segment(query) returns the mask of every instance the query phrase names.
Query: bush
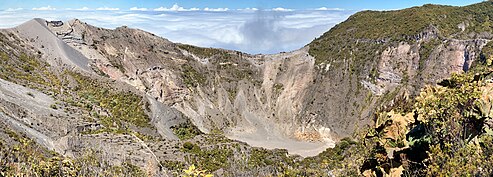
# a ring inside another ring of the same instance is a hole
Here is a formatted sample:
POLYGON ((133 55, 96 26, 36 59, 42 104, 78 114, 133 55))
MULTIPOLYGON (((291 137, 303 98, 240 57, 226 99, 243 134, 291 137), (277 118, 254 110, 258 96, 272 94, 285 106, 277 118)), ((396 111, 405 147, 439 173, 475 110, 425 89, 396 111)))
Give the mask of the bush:
POLYGON ((188 120, 184 123, 182 123, 176 126, 172 126, 171 129, 172 129, 174 134, 181 140, 186 140, 191 139, 198 135, 202 134, 202 132, 194 125, 188 120))

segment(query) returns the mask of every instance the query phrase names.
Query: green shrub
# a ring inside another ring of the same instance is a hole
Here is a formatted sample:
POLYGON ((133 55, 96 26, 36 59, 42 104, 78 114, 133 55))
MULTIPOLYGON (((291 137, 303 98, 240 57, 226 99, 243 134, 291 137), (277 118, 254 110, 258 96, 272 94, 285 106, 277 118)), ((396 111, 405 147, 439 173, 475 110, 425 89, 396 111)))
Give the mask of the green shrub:
POLYGON ((200 152, 200 147, 197 145, 193 143, 189 142, 185 142, 183 145, 183 149, 185 152, 189 152, 196 153, 200 152))
MULTIPOLYGON (((330 62, 334 59, 341 60, 345 58, 348 59, 350 53, 357 55, 360 53, 365 53, 368 49, 360 47, 356 47, 357 44, 372 46, 379 46, 401 41, 416 42, 416 38, 428 29, 435 28, 438 33, 438 36, 446 38, 453 36, 460 39, 468 39, 471 34, 478 34, 482 32, 491 32, 491 20, 490 16, 493 16, 493 2, 488 1, 463 7, 459 7, 435 5, 425 5, 421 7, 415 7, 402 10, 390 11, 367 11, 359 12, 349 17, 346 21, 335 26, 327 32, 309 44, 310 48, 310 54, 315 57, 317 64, 330 62), (466 27, 464 31, 457 26, 464 23, 466 27)), ((380 50, 370 50, 369 51, 374 52, 380 50)), ((424 52, 426 58, 427 52, 424 52)))
POLYGON ((145 175, 140 168, 125 161, 121 166, 116 166, 110 165, 110 162, 101 155, 92 150, 85 151, 81 156, 74 158, 70 158, 64 157, 57 153, 46 149, 29 139, 23 134, 18 134, 3 126, 0 130, 0 134, 6 133, 11 135, 12 139, 8 140, 9 144, 2 143, 4 139, 0 138, 0 176, 127 176, 143 176, 145 175))
MULTIPOLYGON (((387 158, 387 153, 392 147, 387 147, 377 144, 372 147, 373 153, 365 158, 364 170, 371 170, 375 172, 388 174, 391 168, 397 168, 398 166, 389 166, 389 164, 413 164, 403 166, 405 173, 412 176, 424 175, 429 176, 489 176, 493 174, 491 150, 491 143, 493 131, 487 122, 493 120, 491 92, 493 85, 482 79, 492 77, 491 70, 477 73, 455 74, 450 78, 440 82, 438 86, 429 86, 423 89, 419 96, 415 98, 413 108, 401 110, 403 114, 411 114, 415 119, 408 128, 405 141, 394 154, 394 159, 387 158), (400 154, 399 158, 395 159, 395 154, 400 154)), ((380 132, 367 139, 382 142, 381 134, 386 132, 380 132)), ((383 131, 381 127, 377 127, 374 132, 383 131)))
POLYGON ((486 46, 483 47, 481 53, 480 57, 481 61, 482 62, 487 66, 491 66, 493 63, 493 42, 488 42, 486 46))
POLYGON ((76 80, 79 86, 74 91, 78 97, 82 98, 85 102, 86 100, 88 105, 84 108, 91 111, 93 106, 99 106, 109 111, 110 115, 102 118, 102 122, 105 127, 113 129, 113 128, 122 130, 127 129, 128 124, 140 127, 151 127, 150 122, 149 124, 150 119, 146 112, 144 107, 145 101, 142 97, 131 92, 127 92, 114 90, 104 85, 93 79, 74 72, 68 72, 68 74, 76 80))
POLYGON ((196 87, 199 85, 203 85, 205 84, 207 80, 205 76, 201 73, 199 73, 196 69, 189 65, 185 64, 183 65, 182 66, 182 70, 183 74, 182 75, 184 84, 188 87, 193 88, 191 87, 196 87))
POLYGON ((209 58, 218 55, 222 55, 227 53, 227 52, 220 49, 210 48, 203 48, 185 44, 177 44, 178 47, 191 53, 201 58, 209 58))
POLYGON ((172 129, 174 134, 181 140, 186 140, 191 139, 198 135, 202 134, 202 132, 194 125, 188 120, 187 121, 176 126, 172 126, 171 129, 172 129))

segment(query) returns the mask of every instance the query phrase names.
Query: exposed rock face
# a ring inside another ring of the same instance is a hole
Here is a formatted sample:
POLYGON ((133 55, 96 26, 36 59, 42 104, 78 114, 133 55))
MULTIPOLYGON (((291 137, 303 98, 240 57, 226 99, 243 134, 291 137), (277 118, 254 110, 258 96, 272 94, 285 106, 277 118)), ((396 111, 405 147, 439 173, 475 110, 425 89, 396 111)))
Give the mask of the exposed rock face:
MULTIPOLYGON (((370 124, 377 110, 394 104, 393 100, 398 96, 409 97, 414 97, 424 85, 433 85, 455 73, 467 72, 474 62, 480 59, 482 48, 492 39, 489 34, 484 32, 480 34, 472 33, 466 36, 444 36, 437 27, 431 25, 422 32, 416 35, 404 37, 400 39, 381 39, 377 40, 353 38, 349 35, 358 32, 351 26, 351 22, 342 23, 354 31, 343 31, 349 36, 338 43, 326 41, 330 39, 339 40, 338 36, 347 35, 333 32, 338 29, 332 30, 312 43, 309 47, 319 47, 313 51, 318 52, 321 43, 336 44, 335 49, 320 47, 337 56, 323 56, 318 58, 316 80, 308 100, 304 103, 306 112, 299 115, 299 119, 306 122, 317 121, 321 125, 329 128, 338 135, 347 136, 356 130, 370 124)), ((367 25, 382 25, 376 20, 367 25)), ((467 28, 463 25, 458 27, 467 28)))
MULTIPOLYGON (((51 31, 87 58, 92 68, 112 79, 127 83, 148 96, 153 104, 155 117, 161 117, 154 120, 160 133, 170 138, 176 138, 168 128, 180 122, 169 123, 175 117, 188 117, 202 132, 222 131, 229 137, 262 146, 274 148, 288 148, 288 150, 297 151, 295 147, 288 147, 286 141, 312 141, 306 145, 320 150, 331 145, 336 138, 349 135, 357 129, 371 123, 372 114, 383 105, 391 104, 394 97, 401 94, 414 95, 424 84, 433 84, 455 72, 465 72, 478 56, 481 49, 490 40, 484 39, 460 40, 439 38, 433 28, 416 37, 417 42, 357 41, 356 43, 368 43, 379 46, 373 61, 365 61, 366 71, 356 73, 352 67, 357 64, 355 58, 346 58, 329 63, 315 64, 315 59, 308 52, 309 46, 293 52, 270 55, 250 55, 238 52, 218 49, 206 49, 174 43, 144 31, 123 27, 111 30, 94 27, 77 20, 72 20, 61 26, 49 27, 51 31), (426 58, 422 53, 422 46, 434 42, 426 58), (368 77, 375 71, 375 77, 368 77)), ((316 151, 306 155, 316 155, 316 151)))
POLYGON ((61 116, 62 112, 50 108, 55 102, 51 97, 33 89, 29 89, 13 83, 0 79, 0 104, 2 107, 0 116, 4 122, 11 126, 30 133, 27 134, 38 143, 58 152, 63 152, 64 147, 63 143, 56 141, 61 139, 64 135, 68 133, 72 127, 70 127, 66 120, 61 120, 57 118, 61 116))
POLYGON ((479 39, 463 40, 447 39, 440 41, 431 49, 428 58, 421 55, 420 50, 428 41, 423 40, 414 43, 402 42, 395 44, 383 44, 381 53, 375 56, 373 64, 364 60, 366 71, 359 73, 351 72, 352 59, 345 61, 342 67, 331 67, 331 64, 323 64, 319 65, 317 80, 314 84, 311 99, 303 105, 307 105, 306 112, 300 115, 300 120, 311 121, 317 121, 320 125, 328 127, 339 135, 345 136, 350 135, 356 128, 362 128, 365 124, 369 124, 375 111, 383 106, 392 104, 392 99, 400 95, 414 96, 423 86, 429 84, 434 84, 450 76, 451 73, 459 73, 466 72, 474 61, 478 59, 482 48, 491 40, 487 39, 479 39), (368 77, 375 71, 376 77, 368 77))
MULTIPOLYGON (((338 138, 349 136, 359 129, 371 124, 376 112, 393 106, 397 97, 414 97, 426 84, 433 84, 457 72, 467 72, 482 54, 482 48, 491 42, 492 35, 488 32, 461 34, 471 30, 473 26, 467 21, 458 21, 457 35, 444 35, 443 26, 428 24, 411 34, 391 38, 393 33, 375 37, 365 32, 374 30, 358 26, 357 20, 374 12, 368 12, 355 15, 310 44, 296 51, 271 55, 251 55, 235 51, 209 48, 201 48, 172 42, 141 30, 122 27, 112 30, 95 27, 75 19, 64 23, 47 23, 41 19, 35 19, 12 29, 0 30, 0 86, 0 127, 6 125, 19 132, 23 132, 38 143, 65 156, 76 157, 84 153, 84 149, 95 148, 113 164, 120 165, 127 161, 138 166, 158 170, 157 165, 173 160, 171 164, 185 162, 197 151, 215 154, 228 153, 226 162, 245 165, 237 160, 253 150, 248 145, 219 138, 210 138, 219 132, 228 138, 245 142, 252 146, 287 149, 291 153, 307 156, 313 156, 334 145, 338 138), (140 127, 131 123, 125 124, 113 118, 107 105, 122 105, 116 102, 103 102, 94 97, 111 93, 135 95, 135 99, 124 104, 140 103, 134 109, 141 109, 149 126, 140 127), (186 141, 195 143, 201 147, 187 146, 173 129, 190 121, 204 133, 186 141), (72 76, 63 77, 74 70, 97 83, 87 90, 80 91, 82 85, 72 76), (27 58, 21 58, 23 52, 47 62, 52 70, 41 70, 22 64, 26 62, 41 67, 45 66, 27 58), (10 81, 5 71, 15 71, 23 76, 10 81), (36 71, 55 74, 38 77, 36 71), (29 81, 39 81, 39 85, 29 85, 29 81), (111 89, 93 89, 98 86, 111 89), (122 125, 127 129, 117 129, 122 125)), ((393 130, 399 130, 412 121, 411 115, 405 115, 400 123, 389 127, 393 130)), ((231 172, 233 165, 224 173, 255 176, 260 174, 249 171, 231 172)), ((384 18, 367 24, 381 27, 382 23, 389 21, 384 18)), ((274 166, 256 168, 265 171, 274 166)), ((221 170, 214 168, 216 174, 224 174, 221 170)), ((387 138, 395 138, 395 134, 386 134, 387 138)))
MULTIPOLYGON (((315 71, 314 58, 309 56, 307 47, 293 52, 274 55, 250 55, 238 52, 218 49, 203 49, 185 45, 172 43, 167 40, 142 31, 124 27, 113 30, 103 29, 91 26, 77 20, 73 20, 60 27, 51 27, 54 33, 73 36, 84 36, 82 43, 64 40, 92 61, 92 66, 111 78, 128 83, 145 94, 163 104, 161 109, 177 110, 192 121, 201 131, 206 132, 219 130, 232 138, 248 142, 257 142, 257 145, 275 148, 286 148, 287 141, 295 142, 300 141, 298 146, 303 146, 303 141, 314 141, 306 145, 318 150, 309 152, 305 155, 314 155, 326 148, 332 146, 333 140, 329 129, 316 124, 303 127, 296 118, 301 111, 303 102, 306 98, 308 87, 312 84, 315 71), (64 34, 60 31, 71 31, 64 34), (278 142, 272 143, 273 139, 278 142)), ((171 124, 161 120, 155 121, 165 123, 167 130, 159 130, 171 137, 168 131, 171 124)), ((296 151, 297 147, 293 146, 287 149, 296 151)), ((304 154, 302 150, 297 152, 304 154)))
MULTIPOLYGON (((488 33, 466 37, 442 36, 439 29, 432 25, 420 32, 400 40, 343 37, 338 33, 331 37, 337 27, 312 43, 296 51, 271 55, 251 55, 235 51, 198 47, 173 43, 165 39, 140 30, 122 27, 113 30, 94 27, 78 20, 72 20, 62 24, 50 25, 38 18, 16 28, 1 31, 10 40, 18 39, 22 44, 0 46, 5 51, 25 44, 23 52, 35 53, 52 66, 59 69, 74 68, 89 75, 95 80, 114 81, 113 87, 121 87, 146 99, 148 113, 153 129, 147 131, 164 139, 155 144, 171 146, 179 140, 170 128, 190 119, 203 133, 222 132, 229 138, 246 142, 252 145, 270 148, 285 148, 291 152, 305 156, 315 155, 329 147, 339 138, 350 135, 357 130, 371 123, 375 112, 392 104, 397 96, 414 96, 425 84, 434 84, 456 72, 466 72, 479 57, 481 49, 492 39, 488 33), (333 52, 324 58, 311 54, 317 44, 333 40, 335 44, 322 49, 333 52)), ((0 103, 7 116, 0 116, 12 124, 37 125, 37 122, 46 122, 46 126, 19 126, 23 131, 28 132, 39 139, 40 143, 68 155, 80 153, 76 151, 91 144, 111 141, 104 148, 116 148, 121 144, 109 140, 114 138, 122 140, 128 149, 137 149, 142 146, 134 136, 113 134, 74 136, 78 133, 101 129, 102 125, 84 122, 84 111, 69 116, 66 111, 50 109, 44 113, 36 112, 37 107, 45 109, 56 101, 46 99, 47 103, 21 103, 22 99, 33 100, 19 93, 10 94, 0 81, 0 93, 12 96, 0 99, 0 103), (61 125, 53 128, 57 121, 61 125)), ((166 153, 156 156, 144 149, 134 158, 141 164, 150 159, 167 157, 166 153)), ((120 150, 109 156, 118 159, 122 154, 131 155, 128 151, 120 150)), ((97 106, 94 110, 105 116, 109 114, 97 106)), ((465 23, 457 27, 464 31, 470 27, 465 23)), ((49 97, 40 93, 35 93, 36 98, 49 97)), ((351 29, 344 32, 351 33, 351 29)))

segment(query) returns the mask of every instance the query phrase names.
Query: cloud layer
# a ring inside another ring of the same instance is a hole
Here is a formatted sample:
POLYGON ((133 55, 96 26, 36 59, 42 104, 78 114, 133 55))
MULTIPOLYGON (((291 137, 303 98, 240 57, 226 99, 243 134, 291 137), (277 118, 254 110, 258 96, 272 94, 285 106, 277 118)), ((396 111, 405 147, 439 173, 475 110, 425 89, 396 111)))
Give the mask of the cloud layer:
POLYGON ((0 12, 0 28, 6 28, 13 27, 33 18, 44 18, 48 20, 68 20, 76 18, 93 25, 108 28, 113 28, 125 25, 134 28, 139 28, 169 39, 174 42, 184 43, 206 47, 218 47, 252 53, 275 53, 294 50, 302 47, 338 23, 344 20, 354 12, 341 9, 324 8, 309 10, 296 10, 279 8, 264 10, 253 8, 240 9, 214 8, 186 8, 175 5, 169 8, 163 7, 152 9, 136 7, 126 10, 121 10, 117 8, 106 7, 91 9, 86 7, 70 10, 60 10, 49 6, 29 10, 19 9, 8 9, 0 12))
POLYGON ((32 8, 32 10, 39 11, 45 11, 52 10, 56 10, 56 8, 50 6, 46 6, 46 7, 32 8))

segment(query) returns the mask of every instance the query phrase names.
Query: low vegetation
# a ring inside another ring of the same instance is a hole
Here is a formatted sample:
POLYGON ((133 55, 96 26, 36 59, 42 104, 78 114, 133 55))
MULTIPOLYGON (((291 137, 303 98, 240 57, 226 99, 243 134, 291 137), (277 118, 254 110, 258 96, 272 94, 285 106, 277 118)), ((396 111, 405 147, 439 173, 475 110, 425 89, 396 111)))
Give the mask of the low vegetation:
POLYGON ((206 170, 201 170, 197 168, 193 165, 191 165, 188 169, 184 170, 182 171, 184 171, 184 175, 182 176, 187 177, 213 177, 213 175, 212 174, 208 174, 206 170))
POLYGON ((145 110, 145 100, 141 97, 129 91, 128 92, 115 90, 98 82, 98 81, 74 72, 66 72, 77 81, 77 86, 73 90, 77 97, 81 99, 77 104, 81 104, 86 103, 85 107, 90 111, 96 111, 93 109, 99 107, 108 111, 109 114, 105 116, 101 116, 99 113, 95 115, 101 118, 103 124, 106 128, 115 129, 127 129, 128 124, 139 127, 150 127, 149 118, 145 110))
POLYGON ((183 81, 184 83, 187 87, 192 88, 196 87, 200 85, 204 85, 206 83, 207 79, 204 75, 200 73, 193 67, 189 65, 185 64, 183 65, 182 66, 182 70, 183 74, 182 75, 183 81))
POLYGON ((41 61, 32 56, 28 56, 27 54, 23 53, 16 55, 12 52, 8 53, 0 52, 0 78, 6 80, 22 85, 28 86, 36 89, 41 90, 49 94, 55 95, 60 93, 61 84, 60 80, 56 74, 49 70, 49 64, 41 61))
MULTIPOLYGON (((43 92, 58 100, 56 104, 48 105, 51 109, 71 111, 74 106, 77 111, 81 111, 89 116, 89 121, 101 123, 104 128, 94 132, 85 133, 99 133, 104 132, 132 134, 144 140, 152 138, 131 128, 152 128, 149 123, 149 118, 145 109, 145 102, 142 97, 131 92, 113 89, 103 83, 91 78, 72 71, 59 71, 52 68, 47 63, 40 60, 35 56, 30 56, 24 53, 18 54, 12 51, 8 53, 0 52, 0 78, 9 81, 43 92), (75 82, 75 86, 70 82, 75 82)), ((13 131, 9 131, 12 138, 0 137, 0 176, 101 176, 143 176, 141 168, 126 162, 118 166, 112 166, 108 160, 101 156, 101 151, 89 151, 84 155, 74 159, 64 157, 51 151, 45 149, 24 136, 16 135, 13 131)), ((28 92, 27 95, 34 98, 34 93, 28 92)))
POLYGON ((198 57, 203 58, 209 58, 214 56, 227 54, 227 52, 220 49, 212 48, 206 48, 198 47, 190 45, 184 44, 178 44, 178 47, 189 52, 198 57))
POLYGON ((415 104, 411 110, 403 111, 397 109, 382 113, 378 116, 376 127, 368 132, 366 138, 371 141, 377 142, 372 148, 374 152, 366 160, 361 170, 369 174, 383 174, 400 173, 411 176, 488 176, 493 173, 491 145, 493 136, 491 129, 492 112, 491 99, 493 85, 489 82, 493 75, 491 69, 473 72, 465 74, 455 74, 449 79, 443 81, 437 86, 429 86, 423 89, 421 93, 415 100, 415 104), (392 155, 387 153, 394 151, 392 155))
POLYGON ((432 39, 432 40, 422 43, 421 47, 419 51, 420 55, 419 66, 418 70, 422 70, 424 68, 426 63, 425 62, 430 56, 435 48, 441 44, 441 41, 440 41, 436 39, 432 39))
POLYGON ((488 66, 492 66, 493 64, 493 42, 488 42, 482 49, 480 56, 480 60, 482 61, 484 65, 488 66))
MULTIPOLYGON (((493 68, 493 42, 483 48, 480 61, 466 74, 456 74, 434 86, 426 86, 416 98, 398 98, 398 91, 391 92, 381 97, 385 101, 394 102, 393 106, 377 111, 374 116, 374 124, 351 137, 340 140, 334 148, 329 148, 315 157, 302 158, 281 149, 270 150, 252 147, 240 142, 227 139, 217 129, 211 134, 204 134, 189 121, 172 127, 173 133, 180 139, 165 150, 173 150, 176 160, 163 160, 159 163, 167 170, 183 176, 208 176, 212 173, 234 176, 246 175, 255 176, 381 176, 385 175, 424 176, 493 176, 493 68)), ((350 75, 366 71, 374 83, 379 71, 374 66, 374 61, 385 47, 384 43, 415 42, 422 37, 423 32, 436 33, 437 38, 420 43, 419 55, 423 58, 419 62, 420 69, 426 64, 424 59, 429 58, 441 40, 452 36, 461 39, 478 35, 482 32, 492 32, 491 15, 493 11, 493 2, 489 1, 461 8, 457 7, 430 5, 398 11, 375 12, 367 11, 355 14, 310 44, 310 54, 315 56, 317 65, 329 64, 333 67, 345 67, 350 75)), ((131 134, 148 141, 147 135, 139 133, 138 129, 152 129, 144 98, 132 92, 111 87, 110 83, 92 78, 73 71, 52 71, 48 64, 26 54, 0 52, 0 78, 48 93, 61 102, 48 106, 53 109, 62 110, 72 107, 78 108, 80 113, 88 117, 87 121, 101 124, 103 128, 85 133, 94 134, 105 132, 117 134, 131 134)), ((23 136, 2 125, 0 129, 0 176, 146 176, 141 168, 124 161, 120 166, 114 166, 101 156, 99 150, 89 150, 79 157, 71 159, 44 148, 23 136)), ((243 63, 234 63, 242 54, 235 55, 222 50, 182 45, 177 46, 199 57, 216 59, 226 74, 222 75, 233 82, 254 77, 254 70, 237 70, 233 68, 243 63)), ((184 63, 181 68, 183 81, 188 88, 207 84, 207 78, 198 68, 184 63)), ((233 86, 227 89, 231 100, 238 94, 233 86)), ((283 91, 284 86, 278 83, 273 86, 277 95, 283 91)), ((32 93, 26 95, 34 97, 32 93)))
MULTIPOLYGON (((375 49, 383 45, 392 45, 393 43, 405 41, 413 43, 422 38, 425 32, 434 33, 440 38, 447 38, 452 37, 460 39, 467 39, 475 37, 484 32, 492 32, 493 6, 493 2, 489 1, 462 7, 435 5, 426 5, 402 10, 390 11, 367 11, 359 12, 349 17, 347 21, 337 25, 327 32, 309 44, 310 48, 310 54, 316 58, 316 63, 326 63, 336 59, 341 60, 349 57, 343 55, 353 54, 358 56, 358 53, 365 54, 365 51, 382 51, 380 50, 363 50, 364 48, 353 46, 358 44, 367 45, 375 49)), ((364 58, 360 58, 354 57, 359 60, 364 58)))
POLYGON ((73 159, 64 157, 37 144, 23 135, 14 132, 2 124, 2 129, 0 129, 0 176, 144 176, 145 174, 140 168, 128 163, 124 163, 120 166, 112 166, 108 160, 99 155, 93 150, 89 150, 81 156, 73 159))
POLYGON ((191 164, 198 164, 198 166, 206 170, 211 171, 215 171, 219 169, 229 167, 229 160, 232 156, 233 150, 226 146, 222 146, 220 145, 214 148, 208 149, 202 149, 198 146, 194 144, 189 142, 185 142, 182 151, 190 153, 187 161, 191 164))
POLYGON ((191 139, 198 135, 202 134, 202 132, 194 125, 188 120, 187 121, 176 126, 171 127, 171 130, 172 128, 174 134, 181 140, 186 140, 191 139))

